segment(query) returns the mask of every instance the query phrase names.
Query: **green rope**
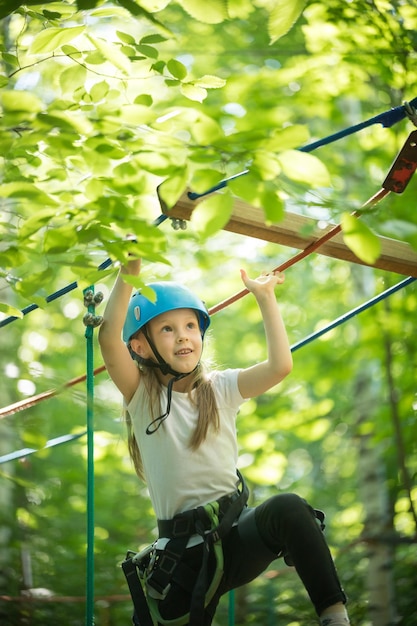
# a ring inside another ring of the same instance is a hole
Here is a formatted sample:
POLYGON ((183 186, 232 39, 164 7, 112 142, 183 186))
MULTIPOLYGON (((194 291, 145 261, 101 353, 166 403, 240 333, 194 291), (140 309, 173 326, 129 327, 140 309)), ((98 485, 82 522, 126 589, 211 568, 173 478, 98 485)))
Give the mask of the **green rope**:
POLYGON ((228 598, 229 602, 228 607, 228 626, 234 626, 235 622, 235 593, 233 589, 229 592, 229 596, 228 598))
POLYGON ((95 315, 95 306, 102 300, 102 294, 97 294, 94 298, 94 287, 90 287, 84 291, 84 303, 88 310, 83 320, 86 327, 85 333, 86 343, 86 379, 87 401, 87 413, 86 417, 87 425, 87 534, 86 577, 86 603, 85 626, 93 626, 94 622, 94 531, 95 527, 94 516, 94 345, 93 341, 94 327, 101 323, 101 319, 95 315))

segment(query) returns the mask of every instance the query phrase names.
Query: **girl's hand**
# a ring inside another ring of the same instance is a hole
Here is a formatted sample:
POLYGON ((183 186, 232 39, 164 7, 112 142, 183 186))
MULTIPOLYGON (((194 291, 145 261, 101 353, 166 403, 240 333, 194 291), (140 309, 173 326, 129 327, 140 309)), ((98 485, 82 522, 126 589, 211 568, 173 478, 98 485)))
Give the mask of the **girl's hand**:
POLYGON ((240 271, 242 280, 246 288, 257 298, 263 294, 269 293, 273 293, 276 285, 284 283, 285 277, 282 272, 277 272, 263 273, 255 279, 249 278, 245 270, 241 269, 240 271))
POLYGON ((132 275, 134 276, 139 275, 141 267, 141 259, 133 259, 130 261, 128 261, 128 263, 124 265, 121 265, 120 269, 120 273, 123 274, 132 275))
MULTIPOLYGON (((120 273, 123 274, 134 275, 139 275, 141 267, 141 258, 133 258, 124 265, 120 266, 120 273)), ((131 234, 126 237, 126 240, 136 243, 135 235, 131 234)), ((134 256, 129 253, 129 256, 134 256)))

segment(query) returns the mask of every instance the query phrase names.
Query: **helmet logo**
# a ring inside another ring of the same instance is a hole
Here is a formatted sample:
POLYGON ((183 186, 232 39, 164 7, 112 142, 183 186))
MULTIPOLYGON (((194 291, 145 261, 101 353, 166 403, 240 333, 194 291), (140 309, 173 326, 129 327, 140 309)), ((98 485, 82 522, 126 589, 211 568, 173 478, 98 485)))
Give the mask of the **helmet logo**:
POLYGON ((134 310, 134 314, 135 318, 138 322, 140 321, 141 313, 140 308, 139 306, 135 306, 134 310))

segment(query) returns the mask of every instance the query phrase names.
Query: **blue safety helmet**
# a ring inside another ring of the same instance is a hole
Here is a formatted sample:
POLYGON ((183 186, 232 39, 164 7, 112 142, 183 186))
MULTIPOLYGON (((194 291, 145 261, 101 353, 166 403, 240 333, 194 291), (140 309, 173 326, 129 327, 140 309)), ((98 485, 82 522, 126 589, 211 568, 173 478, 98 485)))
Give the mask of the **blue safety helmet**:
POLYGON ((183 308, 194 309, 198 315, 202 338, 210 324, 210 318, 205 304, 185 286, 175 282, 164 281, 147 284, 156 293, 156 301, 152 302, 138 291, 132 297, 129 303, 126 318, 123 329, 123 342, 128 343, 134 334, 143 327, 151 320, 157 316, 168 311, 183 308))

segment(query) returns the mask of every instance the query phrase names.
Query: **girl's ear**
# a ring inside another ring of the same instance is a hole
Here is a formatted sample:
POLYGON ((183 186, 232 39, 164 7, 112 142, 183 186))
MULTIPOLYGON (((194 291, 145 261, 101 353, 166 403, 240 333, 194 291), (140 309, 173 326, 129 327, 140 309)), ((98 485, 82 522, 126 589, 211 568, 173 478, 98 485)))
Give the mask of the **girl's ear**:
POLYGON ((139 356, 143 358, 150 358, 151 352, 149 345, 146 339, 142 333, 135 338, 132 338, 130 342, 131 349, 139 356))

